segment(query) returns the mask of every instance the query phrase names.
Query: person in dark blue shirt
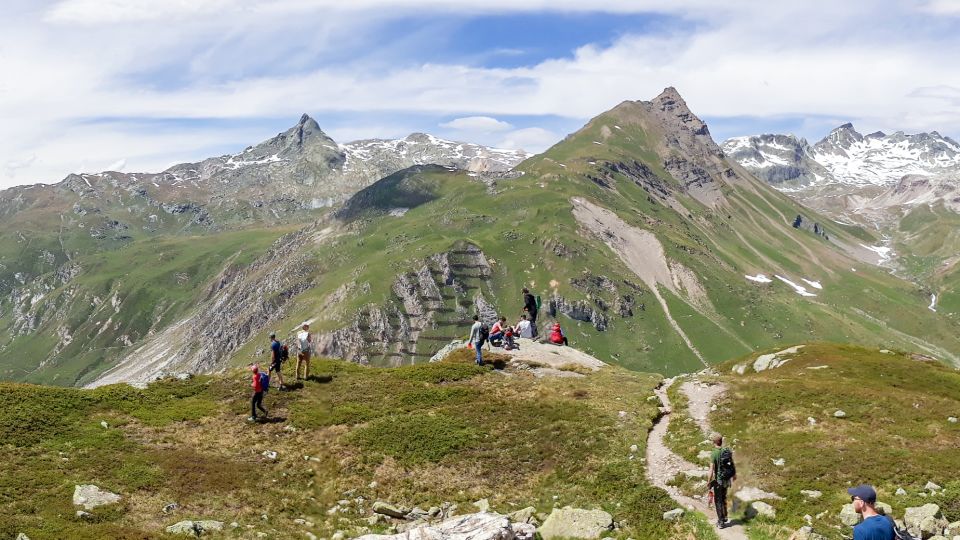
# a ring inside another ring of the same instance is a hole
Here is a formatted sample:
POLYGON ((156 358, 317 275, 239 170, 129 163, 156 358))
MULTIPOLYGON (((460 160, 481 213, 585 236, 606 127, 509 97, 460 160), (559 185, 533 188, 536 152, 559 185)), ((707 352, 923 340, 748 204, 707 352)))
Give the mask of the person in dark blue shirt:
POLYGON ((282 345, 276 338, 276 333, 270 333, 271 347, 271 361, 268 373, 271 374, 275 372, 279 384, 278 388, 281 390, 285 389, 281 371, 283 358, 281 357, 282 345))
POLYGON ((894 528, 891 519, 879 513, 876 509, 876 501, 877 497, 875 489, 868 485, 861 485, 847 490, 855 511, 863 517, 862 522, 854 527, 853 536, 854 540, 895 540, 894 528))

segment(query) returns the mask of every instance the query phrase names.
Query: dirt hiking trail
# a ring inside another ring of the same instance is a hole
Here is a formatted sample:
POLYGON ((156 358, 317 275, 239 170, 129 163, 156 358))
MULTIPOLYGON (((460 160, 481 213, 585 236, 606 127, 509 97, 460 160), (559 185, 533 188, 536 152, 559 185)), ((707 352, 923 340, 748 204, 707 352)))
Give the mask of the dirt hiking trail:
MULTIPOLYGON (((680 506, 701 512, 714 524, 715 510, 702 498, 693 498, 683 495, 678 488, 666 484, 676 476, 685 471, 704 471, 703 467, 688 462, 669 449, 664 441, 671 417, 672 407, 666 391, 676 380, 666 378, 655 391, 662 404, 662 414, 655 423, 648 436, 646 450, 647 478, 654 485, 666 491, 680 506)), ((705 433, 710 432, 706 419, 713 401, 726 389, 719 385, 703 386, 698 382, 684 382, 681 389, 688 398, 690 414, 705 433)), ((741 525, 735 522, 732 526, 715 531, 722 540, 748 540, 741 525)))

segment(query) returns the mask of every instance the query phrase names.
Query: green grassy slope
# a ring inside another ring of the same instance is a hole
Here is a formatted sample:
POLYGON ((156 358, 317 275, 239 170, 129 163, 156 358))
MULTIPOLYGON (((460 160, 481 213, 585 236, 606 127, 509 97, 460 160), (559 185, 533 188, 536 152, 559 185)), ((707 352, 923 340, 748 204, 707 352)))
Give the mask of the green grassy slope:
POLYGON ((340 530, 353 537, 364 530, 384 531, 389 524, 368 525, 372 502, 383 499, 399 506, 427 508, 447 502, 459 505, 459 513, 474 512, 472 502, 487 497, 493 510, 507 513, 530 505, 545 513, 558 504, 607 509, 622 526, 617 538, 686 538, 704 522, 695 515, 675 526, 659 518, 673 506, 666 494, 646 484, 641 457, 646 433, 657 410, 648 399, 660 378, 611 367, 585 377, 536 379, 528 372, 508 377, 475 366, 466 352, 448 362, 391 369, 370 369, 339 361, 319 361, 314 365, 319 377, 290 392, 271 391, 265 400, 275 422, 253 425, 243 422, 249 410, 247 374, 156 383, 142 391, 122 385, 86 390, 2 384, 2 391, 14 404, 0 422, 0 434, 6 442, 5 472, 0 479, 0 536, 11 537, 22 531, 32 538, 161 538, 165 527, 184 519, 215 519, 241 526, 232 536, 263 534, 278 538, 302 536, 305 530, 325 538, 340 530), (71 501, 74 484, 89 482, 122 495, 121 503, 92 510, 89 518, 77 519, 71 501), (160 509, 173 501, 180 507, 167 516, 160 509), (263 456, 265 450, 279 453, 276 462, 263 456))
POLYGON ((721 364, 719 380, 729 386, 726 396, 711 417, 712 425, 732 440, 737 456, 740 485, 760 486, 786 498, 772 503, 779 515, 775 525, 762 527, 764 538, 788 538, 789 530, 804 525, 803 515, 815 516, 814 529, 832 539, 849 537, 849 529, 840 528, 837 516, 841 505, 850 501, 845 488, 865 482, 877 486, 880 500, 892 505, 896 518, 902 518, 903 508, 935 502, 952 522, 960 518, 960 499, 955 471, 960 464, 960 426, 947 420, 960 414, 960 372, 937 363, 913 358, 910 354, 827 344, 810 344, 780 368, 739 376, 728 371, 740 361, 721 364), (929 480, 947 488, 938 494, 924 493, 924 486, 929 480), (800 494, 800 490, 820 490, 823 498, 813 501, 800 494), (786 464, 778 468, 772 460, 783 458, 786 464), (837 409, 846 412, 845 418, 834 418, 837 409), (898 488, 904 489, 907 495, 895 495, 898 488))

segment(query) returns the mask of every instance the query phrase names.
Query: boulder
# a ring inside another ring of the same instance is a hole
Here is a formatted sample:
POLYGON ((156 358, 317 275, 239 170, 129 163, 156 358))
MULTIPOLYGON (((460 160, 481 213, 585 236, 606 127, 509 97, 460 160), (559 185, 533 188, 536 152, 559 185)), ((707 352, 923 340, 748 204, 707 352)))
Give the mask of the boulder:
POLYGON ((16 540, 30 540, 30 539, 26 534, 22 533, 18 533, 18 534, 15 539, 16 540))
POLYGON ((392 535, 385 535, 369 534, 357 537, 357 540, 458 540, 464 539, 477 540, 532 540, 536 531, 532 525, 526 524, 520 524, 512 525, 508 517, 493 513, 477 513, 453 517, 438 524, 428 524, 400 533, 392 535))
POLYGON ((848 415, 842 410, 838 410, 834 412, 833 416, 836 418, 844 418, 848 415))
POLYGON ((949 538, 952 538, 956 536, 960 536, 960 521, 956 521, 951 523, 946 527, 943 534, 949 538))
POLYGON ((104 490, 94 485, 76 485, 73 497, 73 504, 77 506, 83 506, 85 510, 91 510, 97 507, 116 503, 121 500, 121 496, 117 494, 104 490))
POLYGON ((753 519, 759 517, 770 519, 776 519, 776 510, 770 505, 761 501, 751 501, 747 506, 744 513, 748 519, 753 519))
POLYGON ((663 514, 663 519, 666 521, 674 522, 679 520, 684 514, 684 509, 680 508, 675 508, 675 509, 668 511, 663 514))
POLYGON ((744 487, 737 491, 733 496, 732 512, 736 513, 741 507, 745 508, 751 501, 770 500, 780 500, 784 499, 775 493, 770 492, 766 492, 758 488, 750 487, 744 487))
POLYGON ((925 540, 933 536, 938 534, 950 524, 947 521, 943 516, 938 505, 930 503, 919 507, 911 507, 906 509, 904 515, 904 522, 907 529, 913 536, 921 538, 925 540))
POLYGON ((932 492, 935 491, 939 491, 943 489, 941 486, 931 481, 929 481, 925 484, 924 489, 932 492))
POLYGON ((613 529, 613 520, 610 514, 602 510, 588 510, 569 507, 554 509, 538 531, 544 540, 550 540, 554 538, 585 539, 592 539, 599 538, 602 533, 613 529))
POLYGON ((196 521, 186 520, 177 523, 166 528, 166 532, 171 534, 197 536, 198 537, 209 533, 222 531, 224 526, 223 522, 212 520, 202 520, 196 521))
POLYGON ((509 519, 514 523, 532 523, 536 520, 535 515, 537 510, 533 507, 527 507, 508 514, 509 519))
POLYGON ((907 495, 907 492, 902 487, 898 487, 895 493, 895 495, 899 496, 903 496, 907 495))
POLYGON ((893 517, 893 511, 892 507, 888 504, 884 502, 879 501, 875 503, 875 507, 880 514, 883 515, 893 517))
POLYGON ((408 511, 382 501, 376 501, 373 506, 372 509, 374 513, 380 514, 399 519, 405 519, 408 511))
POLYGON ((852 503, 843 505, 839 514, 839 518, 842 523, 847 526, 852 527, 860 523, 862 516, 856 512, 852 503))
POLYGON ((828 540, 824 536, 817 533, 813 531, 812 527, 808 526, 805 526, 796 531, 793 535, 790 536, 789 540, 828 540))
POLYGON ((809 499, 818 499, 822 497, 822 492, 817 490, 801 490, 800 493, 805 497, 809 499))
POLYGON ((485 498, 474 502, 473 505, 481 512, 488 512, 490 508, 489 500, 485 498))

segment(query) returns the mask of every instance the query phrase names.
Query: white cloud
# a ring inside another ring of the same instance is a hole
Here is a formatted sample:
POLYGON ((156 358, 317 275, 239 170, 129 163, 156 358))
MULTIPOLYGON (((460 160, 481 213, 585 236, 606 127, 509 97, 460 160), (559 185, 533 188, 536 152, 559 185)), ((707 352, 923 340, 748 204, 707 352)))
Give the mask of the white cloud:
POLYGON ((478 133, 489 133, 505 131, 514 127, 509 123, 487 116, 470 116, 468 117, 463 117, 439 124, 440 127, 446 128, 458 131, 478 133))
POLYGON ((538 153, 545 150, 557 142, 559 138, 557 134, 551 131, 538 127, 520 129, 507 133, 504 138, 499 141, 496 146, 502 148, 518 150, 522 150, 533 153, 538 153))
POLYGON ((225 7, 221 0, 62 0, 51 7, 8 11, 0 23, 0 160, 9 178, 0 184, 56 180, 86 164, 104 164, 126 155, 128 170, 151 170, 174 161, 195 160, 233 145, 238 149, 272 135, 252 128, 198 128, 188 122, 163 133, 126 123, 124 119, 214 118, 229 119, 289 118, 292 125, 301 112, 377 113, 391 133, 376 134, 342 125, 332 135, 395 136, 414 130, 403 126, 403 116, 459 117, 444 128, 477 135, 478 141, 535 150, 558 140, 536 116, 561 116, 577 124, 625 99, 650 99, 668 85, 677 86, 697 115, 713 116, 844 118, 875 129, 937 130, 955 136, 960 132, 959 70, 952 69, 960 37, 932 12, 947 13, 957 2, 885 3, 814 0, 805 3, 689 0, 609 0, 597 3, 574 0, 498 0, 465 3, 452 0, 356 0, 336 3, 320 0, 236 1, 225 7), (494 68, 379 58, 390 51, 365 46, 372 27, 401 13, 407 26, 417 13, 444 11, 466 13, 537 11, 671 12, 689 23, 681 28, 660 28, 655 34, 625 35, 608 46, 590 45, 533 66, 494 68), (332 55, 352 61, 316 67, 315 59, 332 55), (89 123, 115 117, 116 123, 89 123), (513 127, 499 124, 508 115, 513 127))
POLYGON ((922 9, 931 13, 943 15, 960 15, 960 0, 929 0, 924 4, 922 9))
POLYGON ((121 159, 112 163, 104 168, 103 172, 111 171, 116 172, 121 172, 126 166, 126 159, 121 159))

